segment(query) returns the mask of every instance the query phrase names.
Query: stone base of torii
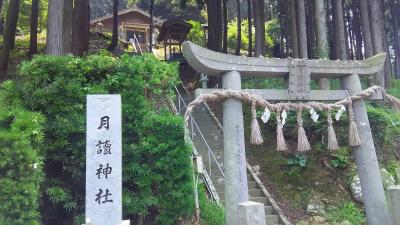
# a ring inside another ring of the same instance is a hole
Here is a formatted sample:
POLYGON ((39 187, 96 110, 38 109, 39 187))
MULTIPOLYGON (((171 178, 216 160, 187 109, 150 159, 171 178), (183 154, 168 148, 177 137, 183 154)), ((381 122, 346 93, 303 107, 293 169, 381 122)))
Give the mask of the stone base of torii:
MULTIPOLYGON (((276 59, 252 58, 228 55, 211 51, 189 42, 184 42, 183 52, 187 61, 197 72, 206 74, 210 76, 222 76, 222 88, 233 90, 241 90, 241 76, 255 76, 268 78, 281 77, 288 80, 288 90, 253 90, 253 92, 261 95, 270 100, 279 101, 337 101, 362 91, 359 76, 374 74, 381 69, 385 61, 385 54, 381 54, 365 60, 351 61, 312 60, 276 59), (310 79, 339 78, 343 90, 310 90, 310 79)), ((265 224, 265 220, 259 219, 260 215, 255 214, 257 206, 248 201, 248 193, 244 137, 242 104, 239 100, 231 98, 224 101, 223 106, 223 116, 225 184, 226 225, 246 225, 265 224)), ((374 145, 367 113, 364 101, 360 100, 353 103, 354 113, 362 144, 352 149, 360 178, 367 217, 368 225, 393 225, 386 201, 374 145)), ((210 92, 210 90, 202 89, 202 93, 210 92)), ((374 99, 380 99, 382 96, 373 96, 374 99)))

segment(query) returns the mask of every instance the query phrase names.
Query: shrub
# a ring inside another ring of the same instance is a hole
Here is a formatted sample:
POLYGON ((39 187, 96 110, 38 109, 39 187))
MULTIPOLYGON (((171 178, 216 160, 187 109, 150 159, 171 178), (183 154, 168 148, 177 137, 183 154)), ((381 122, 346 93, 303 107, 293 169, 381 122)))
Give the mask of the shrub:
POLYGON ((45 56, 37 56, 31 61, 22 63, 18 73, 15 78, 15 87, 11 92, 10 99, 19 103, 30 110, 41 112, 47 120, 44 126, 45 136, 43 146, 46 176, 43 187, 43 192, 50 201, 44 201, 43 213, 58 212, 63 220, 57 222, 60 224, 67 220, 80 219, 84 208, 85 144, 85 103, 87 94, 122 94, 123 132, 123 201, 125 218, 138 214, 145 215, 152 211, 159 211, 159 224, 171 224, 176 218, 186 216, 192 207, 189 207, 190 200, 189 187, 192 181, 186 174, 191 165, 177 159, 189 159, 190 155, 183 143, 183 130, 178 128, 182 122, 176 118, 163 114, 158 117, 154 115, 153 109, 162 95, 171 95, 171 89, 176 85, 178 78, 178 70, 176 65, 161 62, 151 55, 133 57, 125 55, 118 59, 107 55, 93 55, 86 58, 45 56), (141 175, 142 181, 131 175, 141 175), (138 162, 154 163, 149 165, 138 164, 138 162), (151 151, 155 159, 148 158, 151 151), (166 192, 176 193, 168 196, 166 192), (183 204, 169 205, 178 202, 183 204))
POLYGON ((351 224, 356 225, 361 225, 366 223, 366 219, 364 213, 359 209, 355 203, 351 202, 345 202, 342 207, 336 208, 331 208, 328 212, 328 216, 327 214, 328 220, 329 222, 338 223, 348 220, 351 224))
POLYGON ((42 159, 39 147, 43 138, 42 127, 44 120, 43 116, 38 113, 33 113, 28 111, 21 107, 15 106, 14 102, 7 102, 5 98, 5 92, 13 86, 10 82, 6 82, 1 88, 0 93, 0 148, 1 152, 0 173, 0 224, 31 225, 40 225, 40 219, 39 209, 40 185, 43 177, 42 168, 42 159))
POLYGON ((203 186, 199 188, 199 200, 200 210, 201 224, 208 225, 225 225, 225 212, 223 207, 220 207, 215 203, 211 201, 207 198, 204 186, 203 186))

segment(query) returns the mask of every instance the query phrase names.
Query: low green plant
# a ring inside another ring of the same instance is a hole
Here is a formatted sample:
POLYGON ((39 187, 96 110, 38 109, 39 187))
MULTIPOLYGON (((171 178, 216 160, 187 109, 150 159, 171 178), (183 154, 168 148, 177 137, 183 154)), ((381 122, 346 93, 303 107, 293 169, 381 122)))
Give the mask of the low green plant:
POLYGON ((307 155, 303 155, 297 154, 288 159, 287 164, 289 166, 298 166, 302 168, 308 167, 307 166, 307 155))
POLYGON ((206 192, 204 186, 203 186, 199 188, 199 200, 200 210, 201 224, 206 225, 224 225, 226 224, 225 219, 225 213, 224 208, 219 206, 214 202, 213 202, 208 198, 207 197, 206 192))
POLYGON ((329 151, 330 164, 335 168, 346 168, 351 162, 351 160, 349 150, 348 148, 340 148, 340 149, 332 151, 329 151))
POLYGON ((341 207, 333 208, 328 209, 327 217, 328 221, 328 222, 335 223, 339 223, 344 221, 348 221, 349 222, 353 225, 361 225, 366 223, 366 218, 364 214, 355 203, 351 202, 345 202, 341 207))

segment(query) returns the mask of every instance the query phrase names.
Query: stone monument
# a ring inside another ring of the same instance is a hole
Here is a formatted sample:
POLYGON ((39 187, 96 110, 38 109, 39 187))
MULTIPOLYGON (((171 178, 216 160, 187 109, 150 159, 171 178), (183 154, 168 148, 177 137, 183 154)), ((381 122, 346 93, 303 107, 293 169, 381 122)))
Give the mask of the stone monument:
POLYGON ((86 157, 86 186, 85 221, 87 225, 129 225, 129 221, 122 221, 122 141, 121 118, 121 99, 120 95, 87 95, 87 118, 86 157))

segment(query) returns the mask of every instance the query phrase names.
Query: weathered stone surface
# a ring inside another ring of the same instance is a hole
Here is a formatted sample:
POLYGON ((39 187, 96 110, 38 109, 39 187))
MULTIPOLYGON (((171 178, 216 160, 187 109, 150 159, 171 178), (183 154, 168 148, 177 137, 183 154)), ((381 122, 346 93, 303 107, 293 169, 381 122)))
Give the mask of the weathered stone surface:
POLYGON ((352 195, 355 200, 359 202, 363 202, 363 198, 361 186, 360 179, 358 175, 357 175, 353 177, 351 185, 351 189, 352 195))
POLYGON ((239 225, 266 225, 266 219, 264 205, 265 204, 249 201, 241 203, 239 205, 238 203, 239 225))
POLYGON ((346 220, 347 221, 344 221, 338 224, 339 225, 352 225, 352 223, 346 220))
POLYGON ((307 206, 307 211, 306 211, 308 215, 316 215, 320 216, 325 214, 325 207, 323 202, 318 199, 314 198, 310 200, 307 206))
MULTIPOLYGON (((355 200, 359 202, 363 202, 363 196, 361 186, 360 179, 358 175, 355 175, 353 178, 351 185, 351 189, 352 195, 355 200)), ((386 189, 391 186, 395 185, 395 180, 394 178, 386 169, 382 168, 380 170, 383 186, 386 189)))
POLYGON ((395 185, 395 179, 386 169, 382 168, 383 169, 380 169, 381 176, 382 178, 382 182, 385 189, 386 189, 391 186, 395 185))
POLYGON ((394 224, 400 224, 400 186, 398 185, 396 186, 392 186, 388 188, 386 192, 387 196, 388 206, 389 206, 389 210, 391 214, 394 224))

